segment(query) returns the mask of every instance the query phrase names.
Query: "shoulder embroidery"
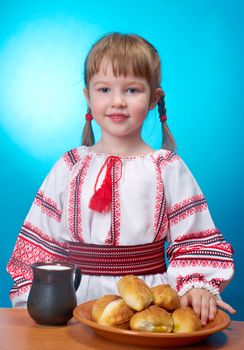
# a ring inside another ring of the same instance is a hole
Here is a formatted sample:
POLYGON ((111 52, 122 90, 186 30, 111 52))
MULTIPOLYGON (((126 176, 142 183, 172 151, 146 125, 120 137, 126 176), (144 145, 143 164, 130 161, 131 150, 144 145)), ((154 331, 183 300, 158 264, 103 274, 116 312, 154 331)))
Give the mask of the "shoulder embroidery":
POLYGON ((179 160, 179 156, 175 153, 171 151, 166 151, 164 155, 159 155, 156 161, 158 161, 157 162, 161 169, 167 166, 167 164, 172 163, 178 160, 179 160))
POLYGON ((63 157, 65 162, 67 165, 70 171, 74 165, 79 161, 80 161, 80 156, 77 148, 75 148, 65 153, 63 157))

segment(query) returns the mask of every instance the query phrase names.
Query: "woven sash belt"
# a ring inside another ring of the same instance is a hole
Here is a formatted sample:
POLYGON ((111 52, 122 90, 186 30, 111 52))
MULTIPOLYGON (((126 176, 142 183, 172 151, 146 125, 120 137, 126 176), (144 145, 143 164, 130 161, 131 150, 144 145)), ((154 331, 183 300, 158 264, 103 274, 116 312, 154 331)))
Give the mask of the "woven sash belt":
POLYGON ((106 245, 86 244, 74 242, 69 242, 69 254, 70 262, 77 265, 80 269, 82 274, 93 275, 103 275, 118 276, 130 274, 139 275, 163 273, 166 271, 166 268, 164 256, 164 240, 148 244, 129 246, 112 246, 106 245))

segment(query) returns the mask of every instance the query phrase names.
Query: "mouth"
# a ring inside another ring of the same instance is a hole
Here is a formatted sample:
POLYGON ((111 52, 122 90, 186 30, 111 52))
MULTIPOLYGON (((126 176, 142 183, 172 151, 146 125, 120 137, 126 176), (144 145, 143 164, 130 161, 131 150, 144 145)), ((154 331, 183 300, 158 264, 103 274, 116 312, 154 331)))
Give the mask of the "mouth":
POLYGON ((129 118, 129 115, 121 113, 115 113, 111 114, 105 115, 109 118, 114 121, 120 122, 118 121, 123 121, 129 118))

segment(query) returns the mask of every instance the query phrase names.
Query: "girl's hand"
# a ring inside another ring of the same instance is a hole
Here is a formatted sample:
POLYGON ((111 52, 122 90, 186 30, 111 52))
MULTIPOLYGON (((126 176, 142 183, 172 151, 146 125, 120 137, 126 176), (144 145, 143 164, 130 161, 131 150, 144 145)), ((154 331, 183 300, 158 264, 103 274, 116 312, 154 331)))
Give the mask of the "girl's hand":
POLYGON ((181 297, 180 298, 181 306, 191 306, 196 313, 197 313, 201 320, 202 326, 206 326, 208 321, 214 320, 217 310, 217 306, 218 306, 226 310, 232 314, 233 314, 237 311, 231 307, 231 306, 215 296, 210 292, 204 289, 200 288, 193 288, 181 297))

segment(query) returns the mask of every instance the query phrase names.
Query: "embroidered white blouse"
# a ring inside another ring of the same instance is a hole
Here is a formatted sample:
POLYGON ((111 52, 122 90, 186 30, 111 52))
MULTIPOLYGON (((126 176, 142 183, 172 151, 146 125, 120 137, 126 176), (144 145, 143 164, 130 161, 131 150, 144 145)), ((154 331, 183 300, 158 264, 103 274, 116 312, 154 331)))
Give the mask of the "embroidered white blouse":
MULTIPOLYGON (((40 188, 18 236, 13 253, 7 266, 7 270, 15 281, 10 293, 13 307, 25 307, 32 280, 31 264, 40 261, 68 261, 67 241, 90 243, 94 244, 135 245, 166 239, 169 243, 167 250, 168 260, 167 272, 141 276, 148 285, 152 286, 163 283, 168 283, 182 295, 191 288, 202 287, 218 295, 232 277, 234 269, 231 247, 214 225, 203 194, 191 173, 179 156, 167 150, 158 150, 144 156, 128 157, 121 157, 122 169, 115 168, 115 172, 122 171, 120 180, 114 183, 115 203, 113 212, 100 213, 89 209, 89 203, 94 191, 94 185, 98 175, 108 155, 93 152, 87 147, 83 146, 66 153, 53 167, 40 188)), ((121 276, 97 276, 83 275, 77 294, 78 303, 97 298, 105 294, 118 294, 116 283, 121 276)), ((103 180, 104 171, 99 177, 97 188, 103 180)))

